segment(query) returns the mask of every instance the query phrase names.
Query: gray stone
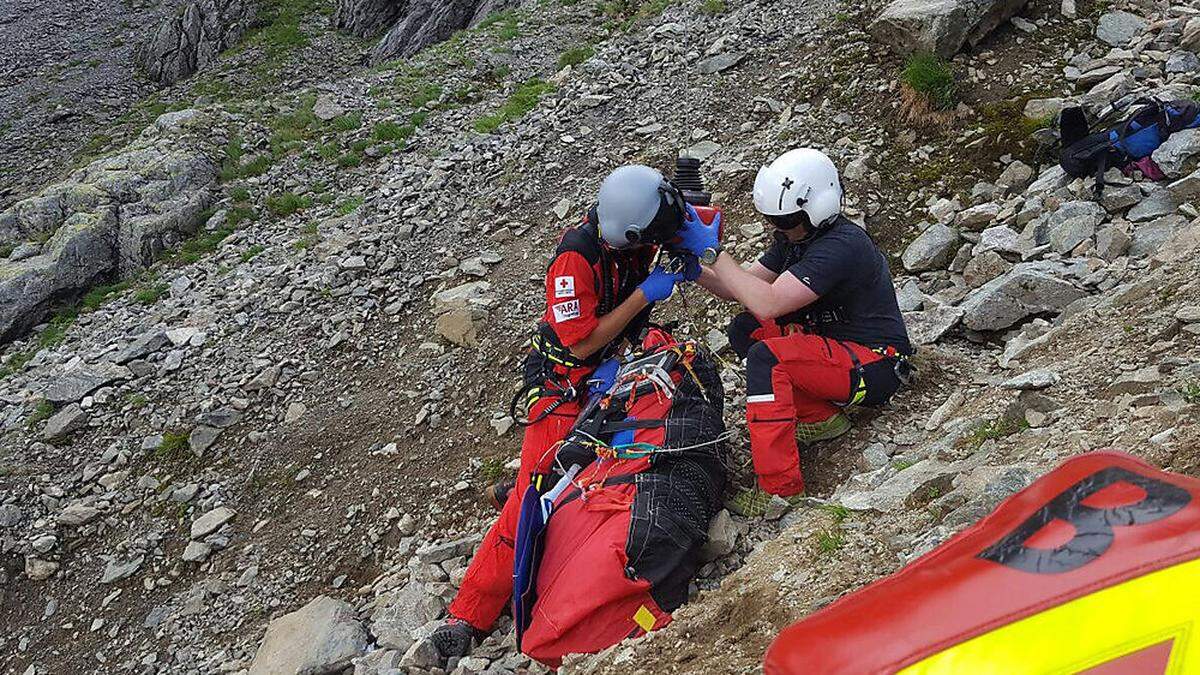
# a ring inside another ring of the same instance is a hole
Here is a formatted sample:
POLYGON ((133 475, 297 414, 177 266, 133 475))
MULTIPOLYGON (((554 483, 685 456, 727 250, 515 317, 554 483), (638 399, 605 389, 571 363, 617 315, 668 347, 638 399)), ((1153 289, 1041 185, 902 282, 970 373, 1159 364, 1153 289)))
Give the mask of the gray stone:
POLYGON ((708 528, 706 541, 700 552, 700 557, 703 562, 707 562, 728 555, 735 549, 737 537, 737 530, 727 509, 721 509, 711 521, 708 528))
POLYGON ((870 26, 869 30, 874 38, 888 45, 899 54, 904 55, 922 51, 935 53, 944 58, 953 57, 965 44, 976 45, 990 32, 1013 16, 1025 4, 1026 0, 893 0, 870 26))
POLYGON ((250 675, 274 675, 284 673, 323 675, 338 673, 350 667, 352 659, 366 652, 371 639, 350 604, 325 596, 319 596, 300 609, 271 621, 249 670, 250 675))
POLYGON ((424 585, 417 581, 411 581, 400 589, 385 594, 379 598, 371 617, 371 630, 380 646, 403 651, 409 649, 416 640, 413 633, 427 623, 441 617, 445 609, 445 603, 442 598, 428 591, 424 585))
POLYGON ((931 344, 937 341, 958 324, 964 314, 964 309, 947 305, 936 305, 923 311, 915 312, 904 312, 903 316, 910 339, 914 344, 919 345, 931 344))
POLYGON ((115 381, 129 379, 132 374, 127 368, 107 362, 93 364, 84 364, 66 372, 50 383, 43 396, 52 403, 61 404, 76 402, 101 387, 115 381))
POLYGON ((1135 184, 1120 186, 1108 186, 1104 191, 1101 202, 1107 212, 1114 213, 1126 209, 1139 203, 1143 197, 1141 188, 1135 184))
POLYGON ((24 516, 20 507, 15 504, 5 504, 0 506, 0 528, 6 529, 15 527, 24 521, 24 516))
POLYGON ((1062 268, 1051 263, 1018 263, 1011 271, 971 292, 960 305, 964 313, 962 321, 965 326, 973 330, 1003 330, 1031 316, 1043 313, 1057 313, 1076 300, 1085 297, 1087 293, 1061 278, 1062 268))
POLYGON ((76 403, 72 403, 49 418, 42 433, 42 438, 49 442, 58 441, 85 427, 89 419, 89 414, 76 403))
MULTIPOLYGON (((504 0, 415 0, 407 3, 396 3, 404 7, 391 27, 371 52, 370 63, 377 64, 399 58, 407 58, 427 47, 444 41, 458 31, 474 25, 493 12, 502 10, 515 3, 504 0)), ((379 0, 339 0, 375 7, 379 6, 379 0)))
POLYGON ((915 279, 909 279, 904 283, 899 285, 896 292, 898 307, 903 312, 917 311, 921 309, 926 301, 926 297, 915 279))
POLYGON ((700 73, 709 75, 719 73, 734 67, 740 63, 746 56, 740 53, 723 53, 705 59, 697 65, 697 69, 700 73))
POLYGON ((1045 99, 1031 99, 1026 103, 1023 113, 1026 118, 1033 120, 1042 120, 1056 117, 1061 111, 1064 106, 1064 100, 1061 98, 1049 98, 1045 99))
POLYGON ((29 579, 33 581, 40 581, 48 579, 58 571, 59 567, 58 563, 37 558, 33 556, 27 556, 25 560, 24 570, 29 579))
POLYGON ((1072 179, 1058 164, 1054 164, 1040 173, 1038 178, 1026 189, 1025 194, 1027 198, 1052 193, 1069 184, 1072 179))
POLYGON ((1132 257, 1141 257, 1153 255, 1157 252, 1179 231, 1187 224, 1186 219, 1178 216, 1167 216, 1150 222, 1142 224, 1135 228, 1133 232, 1127 254, 1132 257))
POLYGON ((1126 394, 1143 394, 1151 392, 1158 388, 1163 379, 1161 374, 1156 366, 1147 366, 1132 372, 1124 373, 1116 377, 1106 389, 1106 395, 1110 398, 1126 394))
POLYGON ((1043 369, 1026 372, 1002 382, 1000 386, 1005 389, 1022 391, 1027 390, 1040 390, 1048 388, 1056 384, 1061 380, 1061 376, 1056 372, 1043 369))
POLYGON ((182 555, 182 560, 186 562, 204 562, 212 554, 212 547, 207 543, 196 541, 190 541, 187 545, 182 555))
POLYGON ((479 536, 470 536, 464 538, 448 541, 427 544, 417 550, 417 557, 426 564, 438 564, 455 557, 469 555, 480 540, 479 536))
POLYGON ((1131 239, 1124 230, 1114 225, 1108 225, 1097 231, 1095 239, 1096 243, 1095 253, 1105 260, 1111 262, 1125 254, 1129 247, 1131 239))
POLYGON ((1169 184, 1166 189, 1180 202, 1195 200, 1200 197, 1200 169, 1169 184))
POLYGON ((954 229, 943 224, 935 223, 922 232, 905 250, 902 256, 902 261, 906 269, 911 272, 916 272, 944 268, 954 253, 959 240, 959 235, 954 229))
POLYGON ((414 643, 404 654, 399 663, 400 667, 404 669, 415 669, 419 671, 433 668, 439 666, 442 661, 440 654, 430 639, 423 639, 414 643))
POLYGON ((140 336, 124 348, 117 352, 112 358, 112 362, 122 365, 136 359, 141 359, 162 349, 168 343, 165 333, 161 331, 150 331, 140 336))
POLYGON ((236 516, 236 512, 229 508, 222 506, 209 511, 202 515, 193 522, 190 529, 190 535, 191 539, 199 539, 218 530, 225 524, 230 521, 236 516))
MULTIPOLYGON (((1020 192, 1029 186, 1033 179, 1034 175, 1034 170, 1029 166, 1020 160, 1016 160, 1009 164, 1001 174, 996 182, 999 186, 1003 187, 1013 192, 1020 192)), ((1028 104, 1025 111, 1029 110, 1028 104)))
POLYGON ((1190 73, 1200 72, 1200 59, 1195 52, 1180 50, 1170 54, 1165 64, 1164 69, 1167 74, 1190 73))
MULTIPOLYGON (((911 508, 949 491, 955 476, 961 471, 960 464, 952 464, 934 459, 924 459, 896 473, 877 486, 870 485, 871 474, 857 476, 839 486, 833 495, 832 500, 851 510, 871 510, 888 512, 911 508)), ((879 472, 889 472, 892 468, 884 467, 879 472)))
POLYGON ((982 231, 979 241, 972 250, 973 256, 979 256, 990 251, 994 251, 1003 255, 1022 256, 1028 248, 1022 241, 1020 233, 1005 226, 995 226, 982 231))
POLYGON ((218 439, 223 432, 220 428, 199 425, 194 428, 189 435, 188 439, 189 447, 195 456, 202 457, 205 453, 218 439))
POLYGON ((94 520, 100 515, 101 511, 97 507, 82 503, 76 502, 68 505, 57 517, 56 522, 60 525, 71 527, 75 527, 86 524, 94 520))
POLYGON ((177 11, 168 13, 152 31, 148 40, 135 51, 135 61, 152 79, 165 84, 171 84, 207 67, 216 61, 221 52, 235 45, 243 35, 257 24, 257 4, 246 0, 190 0, 177 11))
POLYGON ((962 273, 964 280, 970 288, 977 288, 1003 274, 1012 268, 1013 264, 1006 260, 995 251, 989 251, 975 257, 967 264, 962 273))
POLYGON ((1101 205, 1090 201, 1072 201, 1064 204, 1047 217, 1046 225, 1049 235, 1049 242, 1055 251, 1062 253, 1068 253, 1081 243, 1094 237, 1096 228, 1107 218, 1107 213, 1101 205))
POLYGON ((1146 28, 1146 21, 1139 16, 1123 11, 1114 11, 1103 14, 1098 21, 1095 32, 1097 38, 1113 47, 1125 47, 1146 28))
POLYGON ((991 224, 1000 212, 1000 205, 992 202, 987 202, 967 209, 959 213, 956 222, 959 227, 968 230, 978 230, 987 225, 991 224))
POLYGON ((1171 191, 1165 188, 1158 188, 1145 197, 1142 201, 1131 208, 1125 216, 1130 222, 1141 222, 1175 213, 1178 209, 1179 203, 1171 191))
POLYGON ((132 559, 123 562, 119 562, 115 559, 108 562, 102 574, 100 581, 101 584, 108 584, 115 583, 130 577, 140 569, 144 561, 144 556, 137 556, 132 559))
POLYGON ((1181 177, 1194 171, 1200 164, 1200 129, 1186 129, 1173 134, 1151 154, 1153 159, 1168 177, 1181 177))
POLYGON ((328 94, 322 94, 317 97, 313 107, 313 114, 319 119, 323 121, 330 121, 345 114, 345 109, 341 106, 328 94))
POLYGON ((362 38, 374 38, 394 24, 404 13, 407 3, 390 0, 338 0, 330 22, 336 28, 362 38))

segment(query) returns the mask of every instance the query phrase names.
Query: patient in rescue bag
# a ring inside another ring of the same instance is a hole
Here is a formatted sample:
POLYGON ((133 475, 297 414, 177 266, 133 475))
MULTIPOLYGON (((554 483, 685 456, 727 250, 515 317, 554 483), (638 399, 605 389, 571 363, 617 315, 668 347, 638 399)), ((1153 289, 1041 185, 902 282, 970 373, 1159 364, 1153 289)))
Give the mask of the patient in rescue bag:
POLYGON ((687 600, 689 585, 695 575, 710 520, 720 510, 726 479, 726 433, 722 417, 724 392, 714 362, 693 342, 678 343, 661 329, 650 329, 637 360, 626 360, 608 394, 589 407, 559 449, 555 464, 558 474, 573 465, 583 468, 557 498, 541 539, 529 546, 525 511, 518 532, 518 557, 514 615, 521 651, 547 665, 558 666, 565 654, 598 652, 628 637, 658 629, 671 621, 671 613, 687 600))

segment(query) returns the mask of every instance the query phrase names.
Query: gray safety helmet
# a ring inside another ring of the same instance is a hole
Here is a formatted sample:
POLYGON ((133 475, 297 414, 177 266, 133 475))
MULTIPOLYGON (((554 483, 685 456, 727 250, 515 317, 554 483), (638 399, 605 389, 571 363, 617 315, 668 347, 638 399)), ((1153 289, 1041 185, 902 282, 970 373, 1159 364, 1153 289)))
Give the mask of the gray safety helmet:
POLYGON ((599 190, 597 209, 600 236, 612 248, 626 248, 646 244, 661 244, 673 238, 681 225, 684 215, 683 199, 679 191, 656 170, 645 165, 628 165, 617 168, 604 179, 599 190))

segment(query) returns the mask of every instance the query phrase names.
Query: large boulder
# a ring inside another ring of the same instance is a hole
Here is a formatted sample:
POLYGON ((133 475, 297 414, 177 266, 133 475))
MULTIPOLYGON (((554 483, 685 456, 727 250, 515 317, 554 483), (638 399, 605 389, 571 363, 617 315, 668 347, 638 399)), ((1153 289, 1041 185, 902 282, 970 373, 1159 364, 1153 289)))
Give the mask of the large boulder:
POLYGON ((1086 296, 1087 293, 1061 277, 1066 273, 1061 264, 1047 261, 1019 263, 1010 271, 971 292, 960 305, 964 312, 962 320, 963 325, 973 330, 984 331, 1004 330, 1029 317, 1045 313, 1058 313, 1072 302, 1086 296))
POLYGON ((351 659, 365 653, 370 642, 370 637, 351 606, 345 602, 325 596, 319 596, 300 609, 272 621, 250 667, 249 675, 323 675, 341 672, 351 666, 351 659))
MULTIPOLYGON (((372 51, 370 61, 375 64, 394 59, 408 57, 431 45, 444 41, 457 31, 474 26, 487 16, 515 4, 515 0, 405 0, 397 3, 403 8, 396 21, 372 51)), ((364 4, 373 5, 374 0, 367 0, 364 4)))
POLYGON ((1026 0, 893 0, 870 26, 872 35, 902 55, 918 52, 932 52, 949 59, 967 44, 974 46, 999 25, 1013 16, 1026 4, 1026 0))
POLYGON ((1066 203, 1047 216, 1045 225, 1049 236, 1049 242, 1058 253, 1067 253, 1084 241, 1091 239, 1095 234, 1097 228, 1107 217, 1107 211, 1097 202, 1079 200, 1066 203))
POLYGON ((1146 28, 1147 24, 1145 20, 1138 16, 1125 11, 1112 11, 1102 15, 1097 23, 1095 33, 1097 38, 1113 47, 1125 47, 1146 28))
POLYGON ((34 256, 0 261, 0 342, 12 340, 42 321, 53 302, 79 294, 104 279, 138 273, 161 253, 194 233, 201 224, 203 212, 215 201, 219 167, 217 155, 224 144, 221 131, 210 114, 190 110, 164 114, 124 151, 95 161, 35 196, 19 202, 0 214, 0 246, 21 244, 24 240, 49 238, 34 256))
POLYGON ((258 19, 257 3, 252 0, 190 0, 178 10, 164 17, 135 52, 135 62, 149 77, 161 83, 170 84, 183 79, 215 62, 222 51, 231 47, 255 25, 258 19))
POLYGON ((924 230, 906 249, 902 255, 902 261, 906 269, 911 272, 917 272, 945 268, 956 251, 959 240, 959 234, 955 229, 943 224, 935 223, 924 230))
POLYGON ((406 2, 394 0, 338 0, 330 22, 335 28, 363 38, 374 37, 393 25, 403 14, 407 6, 406 2))
POLYGON ((1184 176, 1200 167, 1200 129, 1187 129, 1175 133, 1153 152, 1153 159, 1165 173, 1169 177, 1175 178, 1184 176))

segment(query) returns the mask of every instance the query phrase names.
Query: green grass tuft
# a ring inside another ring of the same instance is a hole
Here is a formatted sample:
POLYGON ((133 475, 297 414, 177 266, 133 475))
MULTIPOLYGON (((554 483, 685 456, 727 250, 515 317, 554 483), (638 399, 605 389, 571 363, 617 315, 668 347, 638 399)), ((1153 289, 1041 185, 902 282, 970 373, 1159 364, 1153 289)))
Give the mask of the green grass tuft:
POLYGON ((843 534, 839 531, 834 529, 819 532, 816 536, 817 547, 822 555, 829 555, 834 553, 843 547, 845 542, 843 534))
POLYGON ((362 162, 362 156, 357 152, 350 151, 338 157, 337 163, 339 167, 346 168, 358 167, 362 162))
POLYGON ((708 15, 713 16, 725 13, 728 9, 726 0, 703 0, 701 7, 701 12, 708 15))
POLYGON ((188 433, 172 431, 164 432, 162 443, 153 453, 154 459, 160 462, 171 463, 191 461, 193 457, 188 440, 188 433))
POLYGON ((401 141, 406 139, 413 134, 415 130, 413 126, 407 125, 401 125, 391 121, 384 121, 376 124, 373 129, 373 136, 377 141, 384 142, 401 141))
POLYGON ((240 259, 242 263, 247 262, 261 254, 265 250, 265 246, 258 244, 254 244, 241 254, 240 259))
POLYGON ((134 293, 133 299, 140 304, 148 306, 156 303, 168 292, 169 288, 168 284, 159 282, 145 286, 134 293))
POLYGON ((931 107, 937 110, 948 110, 954 108, 958 100, 954 75, 948 63, 932 53, 920 52, 909 57, 900 78, 905 85, 925 98, 931 107))
POLYGON ((27 421, 27 427, 31 429, 37 425, 43 422, 51 417, 55 410, 54 406, 49 400, 41 399, 35 406, 27 421))
POLYGON ((535 107, 543 95, 554 90, 554 86, 537 78, 532 78, 518 87, 496 113, 481 118, 474 123, 475 130, 481 133, 491 133, 507 122, 519 119, 535 107))
POLYGON ((558 60, 558 68, 561 69, 570 66, 576 66, 586 61, 592 57, 594 53, 593 47, 589 45, 572 48, 561 54, 558 60))
POLYGON ((340 203, 335 210, 338 216, 345 216, 357 210, 364 202, 364 198, 360 196, 352 196, 340 203))
POLYGON ((279 195, 267 197, 265 204, 267 208, 273 215, 281 217, 289 216, 311 206, 312 204, 312 198, 307 196, 300 196, 290 192, 286 192, 279 195))
POLYGON ((334 129, 343 132, 356 130, 361 127, 362 123, 361 113, 355 112, 334 118, 331 123, 334 129))

